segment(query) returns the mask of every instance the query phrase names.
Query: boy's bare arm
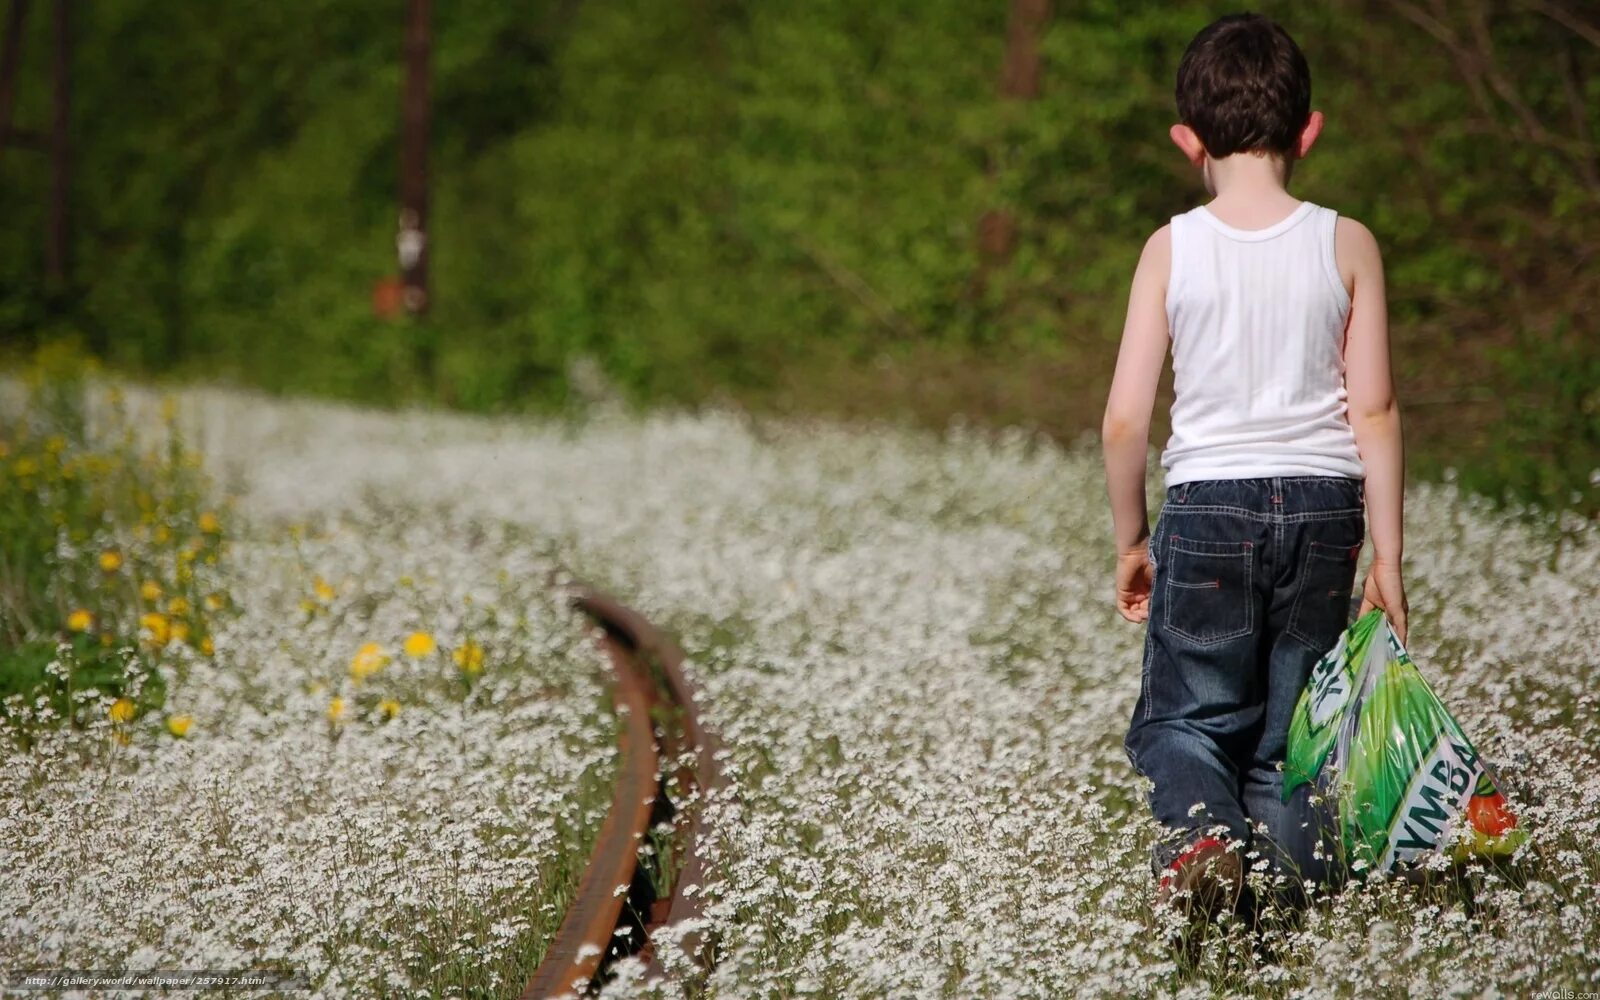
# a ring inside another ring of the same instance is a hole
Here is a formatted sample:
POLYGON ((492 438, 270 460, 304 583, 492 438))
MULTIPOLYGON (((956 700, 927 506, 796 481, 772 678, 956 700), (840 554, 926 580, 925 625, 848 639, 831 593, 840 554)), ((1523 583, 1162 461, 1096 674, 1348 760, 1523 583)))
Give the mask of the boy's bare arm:
POLYGON ((1163 226, 1147 240, 1133 277, 1125 326, 1102 426, 1104 456, 1118 558, 1118 600, 1125 617, 1135 620, 1147 609, 1140 601, 1144 570, 1131 564, 1144 559, 1149 531, 1145 490, 1146 462, 1151 415, 1169 341, 1165 301, 1171 251, 1169 226, 1163 226))
POLYGON ((1383 262, 1375 236, 1362 224, 1342 217, 1336 235, 1336 254, 1349 265, 1354 287, 1345 345, 1348 416, 1365 470, 1365 487, 1368 522, 1374 548, 1374 583, 1369 581, 1366 602, 1383 605, 1403 638, 1406 612, 1400 569, 1403 553, 1404 455, 1400 414, 1393 386, 1383 262))

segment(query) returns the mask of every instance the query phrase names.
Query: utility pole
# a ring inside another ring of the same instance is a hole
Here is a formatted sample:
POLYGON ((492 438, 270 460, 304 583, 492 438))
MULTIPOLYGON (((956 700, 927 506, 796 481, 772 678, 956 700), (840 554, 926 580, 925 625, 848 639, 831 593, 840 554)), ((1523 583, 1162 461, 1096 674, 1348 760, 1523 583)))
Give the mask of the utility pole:
POLYGON ((402 125, 399 228, 397 243, 404 309, 411 315, 422 315, 429 308, 427 223, 428 215, 427 153, 430 121, 429 72, 431 41, 431 0, 407 0, 408 4, 404 51, 405 77, 402 105, 402 125))

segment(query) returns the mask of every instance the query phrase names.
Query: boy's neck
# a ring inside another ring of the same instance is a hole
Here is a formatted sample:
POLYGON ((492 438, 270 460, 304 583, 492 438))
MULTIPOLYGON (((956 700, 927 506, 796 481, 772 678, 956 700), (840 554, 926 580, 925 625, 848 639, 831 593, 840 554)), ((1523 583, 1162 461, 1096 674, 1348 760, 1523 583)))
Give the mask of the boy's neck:
POLYGON ((1287 190, 1292 171, 1292 161, 1279 156, 1243 152, 1220 158, 1206 157, 1204 176, 1207 189, 1215 198, 1217 203, 1240 206, 1258 206, 1265 209, 1281 206, 1294 200, 1287 190))

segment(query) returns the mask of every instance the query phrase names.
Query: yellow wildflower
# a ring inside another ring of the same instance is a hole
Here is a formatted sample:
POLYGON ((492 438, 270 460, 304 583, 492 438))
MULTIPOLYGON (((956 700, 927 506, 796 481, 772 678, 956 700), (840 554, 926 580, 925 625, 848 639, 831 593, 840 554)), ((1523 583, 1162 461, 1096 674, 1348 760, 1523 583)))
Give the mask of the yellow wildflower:
POLYGON ((181 738, 185 737, 192 724, 192 716, 184 714, 170 717, 167 722, 167 728, 174 737, 181 738))
POLYGON ((199 648, 201 653, 209 658, 215 654, 215 648, 213 640, 210 636, 206 636, 201 640, 199 648))
POLYGON ((140 621, 142 628, 148 632, 150 643, 158 647, 166 645, 171 637, 171 626, 166 616, 152 611, 141 616, 140 621))
POLYGON ((172 599, 168 605, 168 612, 173 615, 187 615, 191 609, 190 603, 184 598, 180 596, 172 599))
POLYGON ((115 638, 113 634, 108 632, 102 632, 99 637, 100 644, 104 647, 109 647, 114 644, 115 638))
POLYGON ((360 647, 350 663, 350 674, 357 683, 380 671, 391 660, 380 645, 374 642, 369 642, 360 647))
POLYGON ((99 558, 99 564, 102 570, 107 573, 114 573, 121 568, 123 562, 121 554, 114 549, 102 552, 99 558))
POLYGON ((482 671, 484 658, 484 652, 481 646, 472 640, 468 640, 455 650, 452 655, 455 663, 465 674, 476 674, 482 671))
POLYGON ((322 576, 319 575, 314 578, 313 585, 313 590, 317 598, 325 603, 332 602, 337 595, 335 588, 325 580, 322 576))
POLYGON ((112 738, 120 745, 126 746, 131 744, 131 737, 127 732, 120 729, 115 729, 112 734, 112 738))
POLYGON ((108 714, 114 723, 126 723, 133 719, 136 713, 136 707, 133 701, 125 697, 120 697, 110 706, 108 714))
POLYGON ((180 621, 173 621, 170 626, 170 640, 174 642, 187 644, 190 634, 190 627, 186 622, 180 621))
POLYGON ((70 630, 76 632, 85 632, 92 628, 94 622, 92 614, 88 611, 82 608, 73 611, 68 617, 67 625, 70 630))
POLYGON ((14 474, 19 478, 27 478, 37 473, 38 469, 38 463, 30 456, 23 455, 15 462, 13 468, 14 474))
POLYGON ((393 719, 399 714, 401 707, 400 703, 396 699, 390 698, 384 698, 378 705, 379 710, 386 719, 393 719))
POLYGON ((338 722, 342 720, 345 710, 345 700, 341 697, 335 696, 330 701, 327 712, 328 718, 333 722, 338 722))
POLYGON ((203 604, 206 610, 213 612, 220 610, 225 604, 225 596, 219 593, 213 593, 207 595, 204 599, 203 604))
POLYGON ((146 580, 141 584, 140 591, 140 595, 142 599, 148 602, 157 602, 162 596, 162 589, 159 583, 154 580, 146 580))
POLYGON ((413 658, 421 658, 431 655, 437 648, 436 643, 432 636, 426 632, 419 631, 414 633, 405 640, 403 648, 406 654, 413 658))
POLYGON ((172 537, 171 531, 165 524, 157 525, 153 538, 158 545, 164 545, 170 542, 172 537))
POLYGON ((219 534, 221 531, 221 524, 219 519, 215 513, 207 511, 199 515, 198 526, 200 531, 205 534, 219 534))

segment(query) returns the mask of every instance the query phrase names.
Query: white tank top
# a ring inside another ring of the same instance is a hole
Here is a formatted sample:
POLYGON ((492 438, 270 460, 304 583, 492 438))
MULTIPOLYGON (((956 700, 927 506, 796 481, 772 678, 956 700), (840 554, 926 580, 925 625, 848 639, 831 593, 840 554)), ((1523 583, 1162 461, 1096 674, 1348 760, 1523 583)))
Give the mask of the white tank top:
POLYGON ((1175 380, 1175 400, 1170 411, 1172 434, 1162 456, 1166 486, 1193 480, 1322 475, 1363 478, 1365 472, 1346 413, 1343 348, 1350 299, 1337 270, 1334 249, 1336 211, 1304 201, 1287 217, 1266 229, 1242 230, 1225 224, 1202 205, 1171 219, 1171 271, 1166 298, 1175 380))

